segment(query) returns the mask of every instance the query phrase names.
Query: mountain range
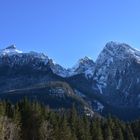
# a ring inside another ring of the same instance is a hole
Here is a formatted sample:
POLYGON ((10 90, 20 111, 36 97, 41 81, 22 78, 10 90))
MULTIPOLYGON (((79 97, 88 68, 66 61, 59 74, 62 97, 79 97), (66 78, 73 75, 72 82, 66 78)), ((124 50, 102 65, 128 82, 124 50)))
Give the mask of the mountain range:
POLYGON ((56 63, 46 55, 42 53, 33 52, 25 53, 16 49, 15 45, 12 45, 0 51, 0 98, 9 100, 13 102, 16 102, 26 96, 31 100, 37 100, 40 102, 50 106, 50 107, 55 109, 64 108, 70 108, 74 103, 80 112, 83 112, 90 116, 97 114, 104 116, 111 114, 125 120, 132 120, 138 118, 140 115, 140 51, 124 43, 108 42, 103 49, 95 62, 88 57, 81 58, 74 67, 67 69, 56 63))

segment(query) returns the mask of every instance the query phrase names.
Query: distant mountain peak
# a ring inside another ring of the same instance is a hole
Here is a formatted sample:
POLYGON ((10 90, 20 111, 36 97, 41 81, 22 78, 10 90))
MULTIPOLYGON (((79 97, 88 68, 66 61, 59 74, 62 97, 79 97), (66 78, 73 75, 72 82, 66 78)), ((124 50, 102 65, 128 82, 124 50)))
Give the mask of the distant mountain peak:
POLYGON ((101 53, 105 51, 109 51, 107 52, 110 53, 111 55, 111 53, 115 55, 116 54, 117 55, 121 54, 134 56, 135 58, 136 55, 140 56, 140 50, 136 49, 125 43, 122 43, 110 41, 110 42, 107 43, 104 48, 102 52, 101 53))
POLYGON ((85 57, 81 59, 77 62, 75 66, 74 66, 70 69, 69 70, 70 75, 69 73, 70 76, 80 74, 86 74, 84 75, 88 78, 91 78, 93 76, 95 65, 94 61, 90 58, 86 56, 85 57))
POLYGON ((78 60, 77 65, 85 64, 90 63, 94 63, 92 59, 89 57, 85 56, 84 58, 79 59, 79 62, 78 60))
POLYGON ((18 50, 17 50, 15 45, 11 45, 2 50, 0 52, 1 55, 13 55, 22 53, 22 51, 18 50))
POLYGON ((104 49, 107 50, 114 52, 119 52, 131 50, 134 50, 132 47, 125 43, 122 43, 110 41, 111 42, 109 42, 105 45, 104 49))
POLYGON ((16 45, 14 44, 13 44, 9 46, 4 49, 9 49, 7 50, 12 49, 16 49, 16 45))
POLYGON ((80 60, 88 61, 93 59, 89 58, 91 57, 86 56, 85 57, 80 60))
POLYGON ((75 66, 72 68, 76 70, 77 69, 80 67, 81 67, 89 65, 94 65, 95 64, 93 60, 90 58, 86 56, 83 58, 79 59, 79 60, 75 66))
POLYGON ((114 42, 112 41, 107 43, 102 51, 98 57, 96 61, 97 64, 101 64, 101 65, 105 62, 109 61, 113 61, 113 59, 123 60, 126 59, 135 59, 139 61, 140 59, 140 51, 136 49, 135 49, 128 45, 129 44, 114 42))
POLYGON ((16 46, 13 44, 9 46, 4 49, 16 49, 16 46))

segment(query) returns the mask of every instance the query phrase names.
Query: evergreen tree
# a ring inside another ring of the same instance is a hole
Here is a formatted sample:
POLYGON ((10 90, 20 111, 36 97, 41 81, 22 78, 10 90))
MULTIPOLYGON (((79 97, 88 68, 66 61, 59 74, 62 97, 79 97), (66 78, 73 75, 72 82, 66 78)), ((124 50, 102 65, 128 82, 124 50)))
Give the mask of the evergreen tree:
POLYGON ((77 116, 77 112, 74 106, 74 104, 70 112, 70 126, 73 133, 75 133, 76 129, 75 131, 77 124, 77 118, 78 120, 77 116))
POLYGON ((96 121, 92 121, 91 131, 92 135, 92 139, 95 140, 103 140, 103 136, 101 127, 100 122, 100 120, 98 119, 94 120, 96 121))
POLYGON ((43 106, 36 102, 30 102, 26 99, 22 100, 24 101, 17 103, 19 104, 13 105, 8 102, 0 102, 0 140, 139 140, 140 138, 140 121, 135 121, 131 123, 125 123, 117 119, 109 117, 108 119, 103 118, 103 119, 97 117, 96 120, 94 117, 92 120, 86 116, 82 116, 77 113, 75 108, 73 107, 71 111, 69 113, 64 110, 60 114, 59 110, 56 112, 52 111, 51 109, 47 109, 43 106))
POLYGON ((69 125, 68 127, 68 122, 65 115, 63 115, 63 117, 61 119, 61 123, 58 125, 60 125, 59 130, 59 136, 58 140, 61 140, 59 139, 64 140, 73 140, 72 137, 71 131, 69 125))
POLYGON ((77 135, 77 131, 78 127, 77 129, 78 123, 78 115, 74 105, 73 104, 71 111, 70 110, 70 115, 69 122, 72 134, 73 138, 73 140, 76 140, 77 138, 76 139, 77 135))
POLYGON ((85 115, 83 118, 83 126, 82 126, 84 129, 84 140, 91 140, 92 138, 91 134, 90 133, 90 123, 87 117, 85 115))
POLYGON ((132 131, 131 127, 128 125, 126 125, 126 138, 124 139, 129 140, 135 140, 135 138, 132 131))
POLYGON ((44 121, 43 121, 39 130, 40 138, 38 139, 43 140, 53 140, 54 139, 53 136, 53 131, 52 127, 48 121, 46 120, 44 121))
POLYGON ((0 116, 4 116, 6 111, 6 102, 4 101, 2 102, 0 102, 0 116))
POLYGON ((2 117, 0 117, 0 140, 20 140, 21 139, 20 134, 20 127, 10 119, 8 117, 4 116, 2 117))
POLYGON ((121 129, 117 123, 114 129, 113 138, 113 140, 124 140, 123 134, 121 129))
POLYGON ((22 136, 24 140, 38 140, 39 138, 39 131, 41 124, 42 116, 41 118, 40 108, 39 110, 40 106, 38 104, 34 103, 30 104, 32 103, 29 103, 27 99, 23 99, 25 100, 22 102, 20 106, 21 106, 21 114, 22 128, 22 132, 23 130, 22 136))
POLYGON ((104 140, 113 140, 113 137, 111 129, 109 125, 110 124, 106 124, 104 130, 104 140))
POLYGON ((138 139, 140 139, 140 121, 138 120, 134 122, 131 124, 131 126, 134 136, 138 139))
POLYGON ((55 113, 54 112, 50 112, 49 115, 48 119, 53 128, 53 136, 54 140, 57 140, 60 134, 59 135, 60 130, 59 126, 60 128, 59 123, 60 125, 60 116, 59 116, 55 113))

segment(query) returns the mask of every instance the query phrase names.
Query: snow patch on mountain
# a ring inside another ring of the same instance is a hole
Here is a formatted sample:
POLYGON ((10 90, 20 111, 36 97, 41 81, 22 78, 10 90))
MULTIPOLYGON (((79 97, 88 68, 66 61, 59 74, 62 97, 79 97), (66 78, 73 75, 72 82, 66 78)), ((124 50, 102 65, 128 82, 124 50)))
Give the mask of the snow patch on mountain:
POLYGON ((102 112, 104 108, 104 105, 98 101, 96 100, 93 101, 94 106, 94 110, 98 112, 102 112))
POLYGON ((121 86, 122 80, 123 79, 119 79, 116 89, 119 90, 121 86))

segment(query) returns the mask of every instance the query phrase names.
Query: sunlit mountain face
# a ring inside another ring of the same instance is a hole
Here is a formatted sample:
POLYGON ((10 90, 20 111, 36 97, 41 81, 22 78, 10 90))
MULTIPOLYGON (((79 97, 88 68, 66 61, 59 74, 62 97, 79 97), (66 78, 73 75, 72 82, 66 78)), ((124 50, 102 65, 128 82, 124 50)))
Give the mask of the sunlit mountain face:
POLYGON ((33 100, 35 99, 46 104, 48 104, 54 108, 65 107, 70 107, 74 103, 78 104, 80 112, 87 112, 91 115, 97 112, 102 115, 106 115, 110 113, 119 117, 123 119, 132 119, 137 118, 140 114, 140 51, 133 48, 125 43, 109 42, 105 46, 99 55, 96 61, 94 61, 87 56, 79 60, 76 65, 71 68, 67 69, 56 63, 46 55, 42 53, 33 52, 25 53, 17 49, 15 45, 12 45, 0 51, 0 97, 3 99, 8 99, 14 102, 16 102, 20 99, 26 96, 33 100))

